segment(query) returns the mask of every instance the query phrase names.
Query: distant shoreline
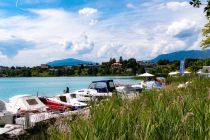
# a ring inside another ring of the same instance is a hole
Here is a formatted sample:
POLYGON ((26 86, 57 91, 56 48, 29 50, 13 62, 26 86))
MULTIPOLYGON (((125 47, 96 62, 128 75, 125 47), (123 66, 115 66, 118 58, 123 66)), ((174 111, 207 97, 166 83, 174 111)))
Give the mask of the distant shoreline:
POLYGON ((22 76, 12 77, 0 77, 0 79, 4 79, 9 78, 7 79, 12 78, 49 78, 53 77, 51 78, 65 77, 135 77, 135 75, 108 75, 94 76, 89 75, 85 76, 81 76, 83 75, 79 76, 34 76, 26 77, 22 76))

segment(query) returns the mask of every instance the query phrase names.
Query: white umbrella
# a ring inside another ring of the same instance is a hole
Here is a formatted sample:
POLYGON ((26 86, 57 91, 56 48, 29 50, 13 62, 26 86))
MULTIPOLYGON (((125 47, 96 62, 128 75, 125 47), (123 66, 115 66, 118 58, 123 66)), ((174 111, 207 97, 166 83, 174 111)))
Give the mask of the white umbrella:
POLYGON ((144 73, 137 76, 142 77, 152 77, 155 76, 149 73, 144 73))
POLYGON ((170 72, 169 75, 172 75, 170 76, 175 75, 179 74, 179 72, 170 72))

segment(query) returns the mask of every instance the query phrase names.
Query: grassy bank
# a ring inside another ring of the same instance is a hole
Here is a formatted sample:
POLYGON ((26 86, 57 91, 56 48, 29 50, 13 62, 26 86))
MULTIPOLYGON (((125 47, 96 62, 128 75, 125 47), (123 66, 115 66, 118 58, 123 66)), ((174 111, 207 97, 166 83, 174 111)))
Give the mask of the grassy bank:
POLYGON ((50 133, 49 131, 50 139, 86 139, 90 140, 97 139, 103 140, 104 139, 150 139, 210 139, 210 90, 209 92, 210 85, 210 79, 200 79, 191 77, 190 80, 192 82, 187 88, 177 89, 175 84, 171 78, 172 86, 167 87, 165 90, 157 91, 154 90, 150 91, 145 91, 133 99, 129 99, 127 98, 123 99, 117 96, 113 96, 110 100, 104 102, 98 106, 93 104, 90 113, 90 117, 86 118, 82 117, 75 117, 73 120, 64 122, 68 125, 70 131, 65 132, 55 128, 50 133))

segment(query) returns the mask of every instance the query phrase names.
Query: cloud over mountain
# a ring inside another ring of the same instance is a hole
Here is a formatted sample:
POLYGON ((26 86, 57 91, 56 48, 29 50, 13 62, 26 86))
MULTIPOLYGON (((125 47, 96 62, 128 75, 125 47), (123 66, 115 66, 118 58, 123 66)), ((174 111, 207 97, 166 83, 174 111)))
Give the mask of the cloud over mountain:
POLYGON ((111 57, 117 57, 122 56, 126 58, 134 57, 138 59, 150 59, 162 53, 167 53, 179 50, 195 49, 199 49, 199 44, 201 37, 201 31, 202 27, 206 21, 202 9, 196 9, 187 5, 187 1, 183 2, 177 1, 172 2, 168 0, 164 1, 159 0, 153 1, 143 0, 141 4, 138 0, 123 0, 120 2, 109 0, 91 1, 83 2, 85 1, 74 0, 70 2, 66 0, 51 0, 49 5, 40 4, 38 0, 35 4, 25 4, 21 2, 20 6, 24 8, 23 10, 15 7, 15 2, 2 1, 8 5, 3 7, 0 13, 0 65, 13 65, 30 66, 37 65, 51 61, 70 57, 97 62, 107 60, 111 57))

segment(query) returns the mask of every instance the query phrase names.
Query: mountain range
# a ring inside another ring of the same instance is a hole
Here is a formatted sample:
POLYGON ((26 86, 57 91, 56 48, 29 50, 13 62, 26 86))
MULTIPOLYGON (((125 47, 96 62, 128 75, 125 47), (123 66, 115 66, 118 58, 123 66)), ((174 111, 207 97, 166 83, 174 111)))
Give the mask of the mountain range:
POLYGON ((69 59, 56 60, 48 63, 48 65, 53 67, 66 66, 74 66, 83 65, 81 64, 85 65, 86 64, 87 65, 92 64, 96 64, 94 62, 86 61, 81 60, 72 58, 67 58, 69 59))
MULTIPOLYGON (((160 60, 167 60, 172 61, 176 60, 191 59, 203 59, 210 58, 210 49, 206 49, 208 50, 192 50, 180 51, 166 54, 162 54, 153 59, 149 60, 145 60, 148 62, 153 62, 155 63, 159 61, 160 60)), ((87 65, 96 64, 96 63, 89 61, 85 61, 77 59, 71 58, 67 58, 69 59, 56 60, 48 63, 48 65, 53 67, 64 66, 72 66, 85 65, 85 64, 87 65)))
POLYGON ((149 62, 154 62, 154 63, 159 61, 160 60, 167 60, 172 61, 177 60, 190 59, 188 58, 193 59, 205 59, 210 58, 210 49, 206 49, 208 50, 192 50, 180 51, 166 54, 162 54, 153 59, 146 61, 149 62))

